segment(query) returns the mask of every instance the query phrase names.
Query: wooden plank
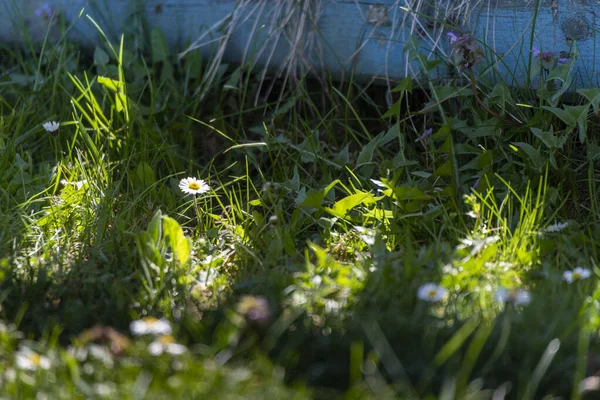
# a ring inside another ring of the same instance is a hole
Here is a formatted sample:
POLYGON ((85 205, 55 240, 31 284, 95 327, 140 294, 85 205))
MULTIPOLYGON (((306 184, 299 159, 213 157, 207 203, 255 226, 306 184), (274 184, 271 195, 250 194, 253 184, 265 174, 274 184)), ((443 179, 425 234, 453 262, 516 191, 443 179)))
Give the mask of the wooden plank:
MULTIPOLYGON (((44 37, 52 13, 60 14, 68 24, 70 38, 86 46, 94 46, 99 41, 96 29, 86 16, 90 16, 114 39, 124 32, 133 32, 159 26, 171 48, 182 50, 197 38, 204 37, 198 44, 207 58, 217 47, 221 40, 228 39, 222 60, 237 63, 250 60, 253 48, 258 56, 253 59, 257 67, 268 65, 276 71, 294 61, 291 65, 330 71, 336 80, 353 70, 358 80, 368 81, 375 77, 388 77, 394 80, 418 73, 418 66, 407 62, 404 46, 410 37, 420 36, 423 52, 437 52, 447 56, 450 51, 445 31, 422 15, 417 18, 405 8, 415 0, 311 0, 304 3, 309 9, 282 9, 293 2, 283 0, 128 0, 0 0, 0 40, 16 42, 24 40, 23 27, 27 27, 32 37, 39 40, 44 37), (227 31, 227 18, 235 20, 235 30, 227 31), (286 19, 290 22, 283 29, 278 26, 286 19), (295 36, 298 25, 305 29, 295 36), (214 25, 220 21, 224 22, 220 28, 214 25)), ((581 55, 576 64, 578 80, 587 85, 597 85, 596 19, 600 12, 600 4, 594 0, 472 0, 468 15, 457 12, 456 4, 468 4, 468 1, 437 0, 436 6, 446 11, 435 14, 436 7, 424 7, 416 11, 444 17, 450 22, 457 14, 465 24, 465 31, 470 31, 496 54, 496 64, 488 72, 522 83, 526 76, 531 44, 544 51, 571 52, 574 38, 581 55), (538 5, 533 44, 530 40, 535 12, 538 5)), ((448 72, 444 67, 435 71, 434 76, 445 76, 448 72)), ((58 39, 58 28, 52 26, 50 38, 58 39)))

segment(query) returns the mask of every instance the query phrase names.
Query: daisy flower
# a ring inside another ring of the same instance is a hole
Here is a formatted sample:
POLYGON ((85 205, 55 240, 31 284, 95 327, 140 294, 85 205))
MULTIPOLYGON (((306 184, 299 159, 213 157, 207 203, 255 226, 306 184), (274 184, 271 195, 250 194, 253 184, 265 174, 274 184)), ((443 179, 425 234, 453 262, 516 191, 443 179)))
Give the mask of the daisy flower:
POLYGON ((562 231, 564 229, 570 225, 569 222, 563 222, 561 223, 555 223, 547 227, 540 232, 541 234, 548 233, 554 233, 562 231))
POLYGON ((152 317, 146 317, 132 322, 131 321, 130 328, 131 332, 136 336, 149 334, 156 335, 167 335, 172 333, 172 329, 170 325, 169 321, 164 318, 159 319, 152 317))
POLYGON ((441 286, 437 285, 433 283, 426 283, 419 287, 417 294, 417 297, 421 300, 432 302, 438 302, 444 299, 447 294, 447 290, 441 286))
POLYGON ((43 124, 42 123, 43 128, 49 133, 54 133, 57 131, 58 131, 60 125, 59 122, 54 121, 50 121, 43 124))
POLYGON ((26 347, 21 347, 16 354, 15 358, 16 364, 19 369, 28 370, 32 370, 41 369, 46 370, 50 369, 51 365, 50 359, 26 347))
POLYGON ((504 303, 511 303, 515 305, 528 305, 531 301, 531 296, 529 292, 523 289, 511 289, 501 288, 496 292, 495 297, 496 301, 504 303))
POLYGON ((176 343, 173 337, 169 335, 163 335, 149 345, 148 350, 151 354, 157 356, 166 353, 174 355, 180 355, 186 352, 187 350, 186 346, 176 343))
POLYGON ((203 180, 197 179, 192 177, 188 177, 181 180, 179 184, 179 188, 186 194, 202 194, 210 190, 210 186, 203 180))
POLYGON ((577 280, 583 280, 589 278, 591 275, 591 270, 589 269, 584 268, 580 267, 576 267, 574 270, 570 271, 565 271, 563 274, 563 279, 569 283, 571 283, 577 280))

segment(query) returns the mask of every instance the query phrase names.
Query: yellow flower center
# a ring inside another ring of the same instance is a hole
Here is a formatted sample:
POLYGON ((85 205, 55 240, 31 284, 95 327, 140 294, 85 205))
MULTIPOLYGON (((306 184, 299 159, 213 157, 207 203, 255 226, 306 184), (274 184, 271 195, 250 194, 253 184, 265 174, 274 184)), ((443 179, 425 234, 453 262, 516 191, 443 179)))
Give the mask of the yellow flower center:
POLYGON ((192 182, 188 184, 188 188, 194 190, 199 190, 200 188, 200 184, 196 182, 192 182))
POLYGON ((579 279, 581 278, 581 274, 577 272, 575 272, 572 274, 572 278, 575 279, 579 279))
POLYGON ((160 337, 158 340, 161 344, 165 345, 173 343, 175 343, 175 341, 173 337, 169 335, 162 335, 164 336, 160 336, 160 337))
POLYGON ((39 366, 41 363, 41 356, 37 353, 33 352, 29 355, 29 359, 34 365, 39 366))
POLYGON ((437 294, 437 290, 433 289, 428 292, 428 297, 432 298, 436 297, 437 294))
POLYGON ((148 325, 151 325, 149 326, 156 324, 158 321, 158 319, 154 317, 146 317, 142 318, 142 321, 148 325))

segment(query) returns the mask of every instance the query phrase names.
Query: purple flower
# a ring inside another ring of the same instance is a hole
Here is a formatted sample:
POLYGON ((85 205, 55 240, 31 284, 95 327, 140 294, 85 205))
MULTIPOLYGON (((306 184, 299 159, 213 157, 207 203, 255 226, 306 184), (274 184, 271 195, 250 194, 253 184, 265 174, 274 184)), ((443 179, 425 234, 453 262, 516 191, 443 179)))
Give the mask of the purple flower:
POLYGON ((541 53, 539 48, 535 46, 533 46, 532 49, 532 53, 534 57, 538 57, 540 54, 541 53))
POLYGON ((448 32, 447 34, 450 38, 450 44, 452 44, 456 42, 457 38, 456 34, 452 32, 448 32))
POLYGON ((474 184, 473 183, 472 189, 477 189, 478 186, 481 178, 480 176, 474 184))
POLYGON ((569 62, 569 58, 564 57, 560 57, 558 60, 558 63, 563 64, 565 64, 569 62))
POLYGON ((46 20, 51 18, 53 11, 49 4, 45 3, 41 6, 42 7, 37 8, 34 12, 36 16, 41 17, 46 20))
POLYGON ((425 130, 421 136, 414 141, 416 142, 422 141, 432 134, 432 128, 428 128, 430 129, 425 130))
POLYGON ((236 308, 237 313, 243 317, 248 325, 256 327, 265 325, 269 321, 271 314, 269 303, 265 298, 258 296, 243 296, 238 304, 236 308))

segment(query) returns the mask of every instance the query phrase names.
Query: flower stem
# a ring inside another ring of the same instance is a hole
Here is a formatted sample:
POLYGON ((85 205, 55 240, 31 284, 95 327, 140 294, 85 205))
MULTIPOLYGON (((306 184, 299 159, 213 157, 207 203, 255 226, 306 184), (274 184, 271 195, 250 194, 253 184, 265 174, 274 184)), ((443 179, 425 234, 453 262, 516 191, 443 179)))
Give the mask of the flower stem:
POLYGON ((194 196, 194 202, 193 202, 198 224, 199 230, 199 232, 203 232, 204 231, 203 226, 200 210, 197 203, 197 196, 194 196))

